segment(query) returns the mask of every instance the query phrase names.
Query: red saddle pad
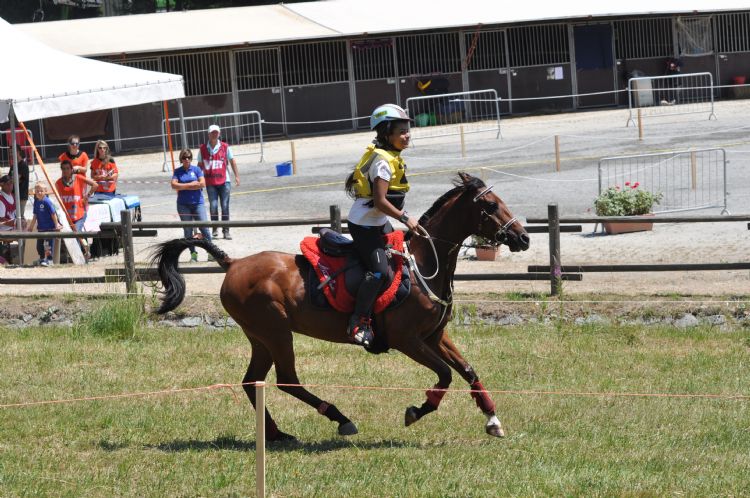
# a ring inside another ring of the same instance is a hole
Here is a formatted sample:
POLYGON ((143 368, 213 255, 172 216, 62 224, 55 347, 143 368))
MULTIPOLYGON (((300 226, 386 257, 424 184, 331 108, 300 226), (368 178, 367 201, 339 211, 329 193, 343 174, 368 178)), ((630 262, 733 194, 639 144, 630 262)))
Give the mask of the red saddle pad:
MULTIPOLYGON (((314 268, 320 282, 322 282, 345 266, 347 262, 346 257, 335 257, 323 253, 320 248, 320 238, 311 236, 303 239, 300 244, 302 253, 314 268)), ((354 311, 355 298, 347 291, 345 283, 345 272, 341 272, 333 278, 323 289, 324 294, 332 307, 341 312, 350 313, 354 311)), ((394 278, 389 287, 378 296, 373 308, 373 312, 377 313, 385 309, 394 298, 401 281, 403 262, 403 257, 395 256, 394 278)), ((403 252, 404 244, 404 233, 400 231, 395 231, 384 236, 386 243, 398 251, 403 252)))

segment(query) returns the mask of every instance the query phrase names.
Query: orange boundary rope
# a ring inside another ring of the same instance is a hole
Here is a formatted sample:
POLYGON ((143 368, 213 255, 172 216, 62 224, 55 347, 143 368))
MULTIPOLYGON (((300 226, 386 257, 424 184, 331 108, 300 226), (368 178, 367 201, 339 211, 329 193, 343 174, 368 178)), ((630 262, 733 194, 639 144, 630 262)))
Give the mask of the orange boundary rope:
MULTIPOLYGON (((647 393, 564 391, 507 390, 506 390, 486 390, 487 393, 503 395, 531 395, 542 396, 547 395, 589 397, 627 397, 694 399, 750 400, 750 395, 739 394, 735 395, 723 394, 647 393)), ((230 390, 234 396, 236 402, 240 402, 233 388, 256 385, 252 383, 226 384, 217 384, 192 388, 187 388, 93 396, 58 400, 46 400, 4 404, 0 404, 0 409, 59 404, 64 404, 78 402, 142 397, 215 390, 225 388, 230 390)), ((285 384, 265 383, 265 386, 286 387, 321 388, 327 388, 382 391, 424 391, 424 388, 412 388, 372 386, 331 385, 321 384, 285 384)), ((470 389, 434 389, 448 393, 463 393, 482 392, 470 389)))

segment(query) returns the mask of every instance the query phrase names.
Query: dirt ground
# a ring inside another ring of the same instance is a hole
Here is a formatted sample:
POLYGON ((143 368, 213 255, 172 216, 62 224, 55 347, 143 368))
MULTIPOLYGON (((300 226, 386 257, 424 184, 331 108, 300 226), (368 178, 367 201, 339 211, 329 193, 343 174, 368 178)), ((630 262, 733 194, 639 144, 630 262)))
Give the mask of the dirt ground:
MULTIPOLYGON (((557 202, 562 216, 589 215, 596 193, 597 162, 601 157, 698 147, 725 147, 729 158, 727 174, 728 208, 732 214, 746 214, 750 195, 749 141, 744 117, 750 109, 750 101, 717 102, 717 121, 690 115, 646 123, 646 138, 640 142, 633 127, 624 127, 628 110, 610 110, 508 119, 502 122, 502 137, 467 136, 466 157, 460 158, 457 136, 434 142, 417 139, 405 153, 413 186, 406 209, 419 214, 449 188, 456 171, 463 169, 484 177, 520 219, 545 216, 547 203, 557 202), (562 171, 554 172, 552 146, 554 135, 561 136, 562 171)), ((242 183, 232 190, 232 219, 255 220, 328 216, 328 206, 338 203, 345 217, 350 202, 342 193, 341 182, 371 136, 370 132, 295 139, 298 164, 297 175, 276 178, 274 164, 289 159, 290 140, 277 140, 266 143, 263 161, 237 147, 242 183)), ((583 226, 583 232, 561 234, 562 265, 595 264, 746 262, 750 246, 750 231, 746 222, 723 222, 719 223, 655 224, 653 231, 609 236, 594 232, 594 225, 583 226)), ((584 273, 582 282, 566 281, 562 290, 567 294, 639 296, 643 300, 655 295, 742 296, 750 295, 750 270, 732 271, 611 273, 584 273)), ((117 191, 137 194, 141 199, 144 221, 176 221, 174 194, 169 187, 171 168, 161 152, 117 157, 121 181, 117 191)), ((311 234, 309 227, 233 229, 234 240, 215 240, 222 249, 235 258, 265 250, 299 252, 299 240, 311 234)), ((529 265, 549 265, 549 246, 547 234, 531 234, 531 249, 520 254, 503 250, 495 262, 476 262, 470 249, 461 255, 456 273, 526 273, 529 265)), ((19 285, 5 282, 0 289, 4 297, 16 295, 120 296, 125 292, 123 284, 19 285)), ((106 256, 85 266, 61 265, 49 268, 21 267, 0 269, 0 278, 101 276, 108 267, 122 266, 122 256, 106 256)), ((469 296, 517 292, 542 294, 550 291, 549 281, 456 281, 457 294, 469 296)), ((222 279, 220 274, 187 276, 188 294, 197 298, 217 295, 222 279)), ((135 239, 136 265, 145 265, 155 243, 183 236, 180 228, 159 229, 157 238, 135 239)), ((718 216, 720 208, 691 213, 718 216)), ((56 164, 48 167, 56 179, 56 164)), ((210 265, 201 252, 201 265, 210 265)))

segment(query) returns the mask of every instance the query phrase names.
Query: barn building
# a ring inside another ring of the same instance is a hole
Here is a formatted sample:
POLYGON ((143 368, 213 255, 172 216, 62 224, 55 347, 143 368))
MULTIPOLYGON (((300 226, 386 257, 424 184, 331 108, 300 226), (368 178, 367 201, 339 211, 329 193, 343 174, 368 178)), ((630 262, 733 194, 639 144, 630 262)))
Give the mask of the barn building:
MULTIPOLYGON (((23 31, 64 52, 111 62, 183 75, 185 84, 184 116, 194 116, 257 111, 263 116, 263 136, 273 138, 349 131, 366 128, 366 118, 374 107, 387 101, 405 105, 407 98, 422 95, 493 89, 501 100, 499 110, 504 116, 627 106, 627 79, 632 75, 658 76, 678 69, 681 73, 709 72, 716 87, 741 82, 750 72, 750 11, 744 2, 717 0, 643 2, 519 2, 423 0, 366 2, 333 0, 327 1, 100 18, 16 25, 23 31)), ((96 116, 69 116, 32 124, 43 144, 58 144, 72 129, 90 138, 115 139, 120 151, 160 147, 164 106, 149 104, 104 111, 96 116)), ((716 98, 742 98, 744 88, 716 88, 716 98)), ((172 102, 168 112, 174 117, 178 110, 172 102)))

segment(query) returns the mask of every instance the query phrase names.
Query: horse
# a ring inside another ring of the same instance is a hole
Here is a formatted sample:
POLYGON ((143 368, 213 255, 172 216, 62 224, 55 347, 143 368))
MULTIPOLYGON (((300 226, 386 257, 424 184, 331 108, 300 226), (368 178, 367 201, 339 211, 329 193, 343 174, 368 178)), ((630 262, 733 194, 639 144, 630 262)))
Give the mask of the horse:
MULTIPOLYGON (((414 263, 410 292, 400 306, 377 313, 373 318, 375 334, 391 348, 399 351, 437 374, 438 382, 426 392, 426 399, 420 407, 408 406, 404 418, 407 427, 437 409, 452 380, 451 369, 455 370, 471 387, 471 396, 486 417, 485 432, 491 436, 504 437, 504 431, 495 411, 495 405, 473 368, 462 356, 445 331, 452 309, 453 280, 460 247, 467 236, 477 235, 507 246, 513 252, 529 249, 529 237, 522 225, 498 196, 478 178, 460 171, 453 182, 454 187, 439 198, 420 218, 420 224, 428 235, 412 237, 408 244, 414 263), (434 274, 428 283, 422 275, 434 274)), ((338 423, 338 434, 344 437, 358 433, 356 425, 332 404, 317 397, 301 385, 295 367, 293 332, 336 343, 350 342, 346 332, 349 315, 332 309, 323 309, 311 303, 304 283, 311 265, 302 255, 265 251, 239 259, 233 259, 209 241, 201 239, 175 239, 157 245, 151 262, 157 269, 162 284, 160 314, 173 310, 183 301, 186 288, 184 280, 178 270, 178 256, 190 245, 200 246, 210 254, 226 272, 219 296, 224 308, 242 329, 251 344, 252 354, 242 385, 253 407, 256 403, 254 383, 264 380, 274 365, 279 389, 306 403, 333 422, 338 423)), ((280 430, 266 408, 266 441, 289 441, 297 438, 280 430)))

